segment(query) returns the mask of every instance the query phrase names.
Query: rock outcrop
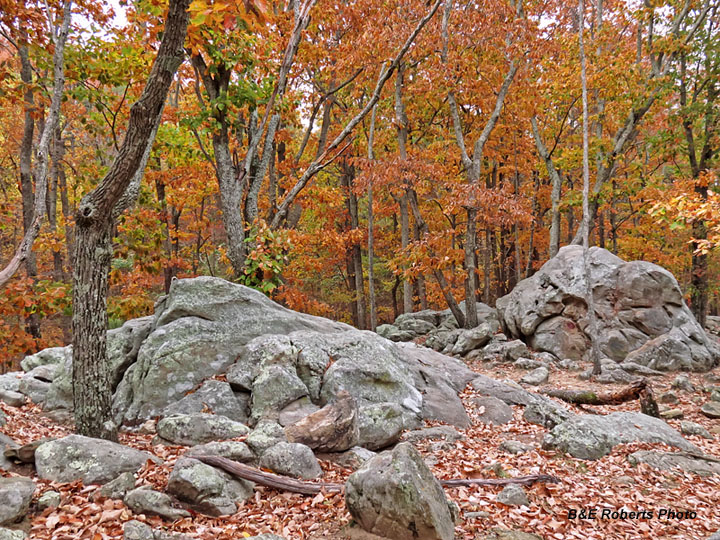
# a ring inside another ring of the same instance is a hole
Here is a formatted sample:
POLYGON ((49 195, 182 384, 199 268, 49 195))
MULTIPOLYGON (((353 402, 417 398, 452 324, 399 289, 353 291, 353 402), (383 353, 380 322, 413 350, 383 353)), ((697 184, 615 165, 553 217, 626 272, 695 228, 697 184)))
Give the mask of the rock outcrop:
MULTIPOLYGON (((720 358, 720 350, 697 322, 683 300, 683 294, 674 276, 662 267, 643 261, 626 262, 604 249, 593 247, 588 252, 590 279, 598 325, 594 338, 605 356, 617 362, 631 362, 659 370, 683 370, 706 371, 715 366, 720 358)), ((497 309, 507 335, 525 340, 534 349, 552 353, 560 359, 582 360, 590 344, 587 311, 588 301, 582 247, 571 245, 564 247, 535 274, 519 283, 512 292, 497 301, 497 309)))

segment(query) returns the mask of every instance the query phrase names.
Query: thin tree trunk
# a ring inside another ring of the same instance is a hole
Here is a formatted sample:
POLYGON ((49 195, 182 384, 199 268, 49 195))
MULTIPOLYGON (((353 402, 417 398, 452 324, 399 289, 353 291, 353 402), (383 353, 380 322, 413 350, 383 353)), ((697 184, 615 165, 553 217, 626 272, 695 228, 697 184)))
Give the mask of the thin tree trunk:
MULTIPOLYGON (((398 66, 395 85, 395 118, 399 156, 402 161, 407 160, 407 153, 408 123, 402 98, 402 92, 404 81, 405 64, 401 62, 398 66)), ((410 229, 408 205, 408 194, 410 187, 406 178, 402 178, 403 195, 399 198, 401 235, 401 248, 405 253, 410 243, 410 229)), ((413 307, 412 282, 405 274, 403 277, 403 307, 404 313, 412 313, 413 307)), ((408 266, 404 263, 402 268, 405 272, 408 266)))
MULTIPOLYGON (((374 279, 374 220, 373 197, 373 179, 371 175, 368 181, 367 193, 368 205, 368 286, 370 310, 369 314, 370 320, 370 330, 375 331, 377 326, 377 310, 374 279)), ((373 107, 368 135, 368 159, 372 166, 374 159, 374 152, 373 148, 374 142, 374 135, 376 119, 376 107, 373 107)))
POLYGON ((537 118, 534 115, 531 119, 531 125, 537 150, 544 162, 552 183, 551 198, 551 219, 549 249, 549 254, 550 258, 554 257, 557 253, 559 249, 561 224, 560 219, 559 204, 561 196, 562 181, 562 177, 555 165, 550 154, 541 137, 537 122, 537 118))
POLYGON ((142 173, 158 126, 165 100, 176 72, 184 57, 184 44, 188 20, 188 0, 170 0, 162 41, 143 92, 139 99, 132 107, 124 141, 107 174, 95 189, 82 198, 76 216, 76 243, 74 257, 73 316, 73 389, 76 429, 80 434, 98 438, 115 439, 118 433, 111 414, 111 389, 106 345, 108 277, 112 255, 111 237, 115 218, 133 199, 133 194, 125 194, 142 173))

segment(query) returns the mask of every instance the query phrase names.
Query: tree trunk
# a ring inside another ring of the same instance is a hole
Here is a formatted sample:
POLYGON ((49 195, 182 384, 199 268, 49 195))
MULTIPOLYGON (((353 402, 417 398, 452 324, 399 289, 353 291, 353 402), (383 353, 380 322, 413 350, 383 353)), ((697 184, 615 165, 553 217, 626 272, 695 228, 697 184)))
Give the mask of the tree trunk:
POLYGON ((184 44, 188 20, 188 0, 170 0, 163 37, 144 90, 138 101, 132 106, 125 138, 116 158, 107 174, 95 189, 82 198, 76 216, 76 243, 74 256, 73 317, 73 390, 76 430, 80 434, 97 438, 115 439, 118 434, 111 415, 111 388, 106 344, 108 277, 112 255, 111 237, 115 218, 122 210, 126 192, 138 175, 142 173, 172 80, 184 57, 184 44))
MULTIPOLYGON (((369 303, 370 330, 375 332, 377 325, 377 311, 374 280, 374 220, 373 197, 373 180, 371 176, 368 182, 367 192, 368 206, 368 281, 369 303)), ((368 135, 368 160, 372 163, 374 160, 374 152, 373 148, 376 117, 376 107, 373 107, 368 135)))
MULTIPOLYGON (((407 153, 408 123, 402 98, 402 92, 404 81, 405 64, 401 62, 398 66, 395 87, 395 120, 397 132, 398 150, 400 159, 404 161, 407 160, 407 153)), ((403 194, 399 199, 401 223, 401 247, 404 252, 408 248, 410 241, 410 230, 408 206, 408 195, 409 187, 407 179, 402 179, 403 194)), ((404 313, 413 313, 413 304, 412 283, 407 276, 403 276, 403 307, 404 313)), ((402 269, 407 271, 407 266, 403 263, 402 269)))
POLYGON ((476 301, 477 279, 476 257, 477 241, 477 235, 476 222, 477 210, 471 207, 467 209, 467 219, 464 255, 464 261, 466 273, 465 288, 465 328, 475 328, 478 324, 478 319, 476 301))

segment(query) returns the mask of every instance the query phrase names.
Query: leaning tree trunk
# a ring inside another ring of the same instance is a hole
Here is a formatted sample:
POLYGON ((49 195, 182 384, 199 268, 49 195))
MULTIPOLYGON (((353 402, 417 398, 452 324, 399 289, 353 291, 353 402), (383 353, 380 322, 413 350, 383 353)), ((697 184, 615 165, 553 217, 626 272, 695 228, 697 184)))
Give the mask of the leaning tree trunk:
POLYGON ((184 57, 184 44, 188 20, 188 7, 190 0, 171 0, 163 38, 146 85, 139 100, 132 106, 126 136, 116 158, 107 174, 97 187, 82 199, 76 215, 76 237, 74 258, 73 317, 73 385, 76 431, 83 435, 114 440, 117 435, 111 414, 111 388, 106 344, 108 277, 112 252, 111 240, 117 208, 125 201, 125 194, 138 172, 142 170, 173 78, 184 57))

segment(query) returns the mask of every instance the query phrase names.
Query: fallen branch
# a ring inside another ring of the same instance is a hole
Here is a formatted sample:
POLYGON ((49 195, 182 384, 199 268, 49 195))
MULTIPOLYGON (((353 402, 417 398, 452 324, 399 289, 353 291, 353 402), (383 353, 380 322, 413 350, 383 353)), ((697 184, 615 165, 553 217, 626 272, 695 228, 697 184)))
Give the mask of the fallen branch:
MULTIPOLYGON (((267 472, 218 456, 196 456, 195 459, 212 466, 217 467, 239 478, 251 481, 264 486, 286 491, 308 495, 313 495, 321 492, 342 492, 345 484, 323 482, 319 483, 307 482, 286 477, 267 472)), ((461 479, 439 480, 444 487, 454 487, 476 485, 489 485, 494 486, 516 484, 528 486, 538 482, 553 483, 558 483, 559 479, 553 476, 541 474, 505 479, 461 479)))
POLYGON ((590 390, 546 389, 539 392, 552 397, 557 398, 572 404, 581 405, 615 405, 639 399, 642 412, 651 416, 659 417, 658 407, 653 395, 651 387, 647 379, 643 378, 618 391, 597 392, 590 390))

